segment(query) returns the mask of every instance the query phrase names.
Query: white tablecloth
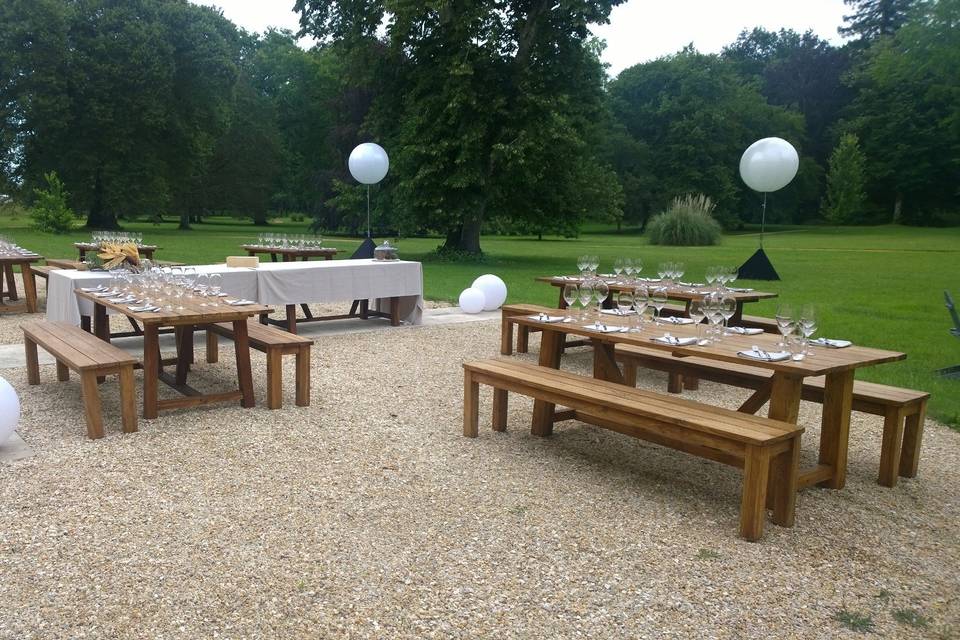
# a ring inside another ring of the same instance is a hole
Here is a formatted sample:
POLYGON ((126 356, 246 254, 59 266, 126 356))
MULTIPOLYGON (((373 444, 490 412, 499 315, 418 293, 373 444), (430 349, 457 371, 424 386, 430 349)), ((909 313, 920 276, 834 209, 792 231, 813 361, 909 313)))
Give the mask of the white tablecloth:
MULTIPOLYGON (((227 267, 221 264, 197 266, 200 273, 220 273, 223 277, 223 292, 275 306, 289 304, 346 301, 365 299, 374 301, 378 309, 388 310, 388 299, 395 296, 400 298, 400 319, 412 324, 421 324, 423 308, 422 285, 422 265, 417 262, 400 261, 388 262, 369 260, 339 260, 329 261, 263 263, 258 269, 227 267)), ((92 315, 92 302, 78 299, 73 289, 110 283, 111 277, 104 272, 68 270, 51 270, 47 286, 47 319, 79 325, 81 315, 92 315)))

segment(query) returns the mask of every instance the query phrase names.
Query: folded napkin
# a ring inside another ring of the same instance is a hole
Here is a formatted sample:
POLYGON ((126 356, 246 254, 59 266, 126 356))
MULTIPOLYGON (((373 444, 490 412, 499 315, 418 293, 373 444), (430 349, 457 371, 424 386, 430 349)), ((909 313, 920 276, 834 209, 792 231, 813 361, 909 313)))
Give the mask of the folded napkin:
POLYGON ((750 351, 739 351, 738 355, 742 357, 758 360, 772 362, 787 360, 791 358, 791 353, 784 351, 779 351, 771 352, 765 351, 754 345, 750 351))
POLYGON ((831 348, 843 348, 851 346, 853 343, 847 340, 819 338, 810 342, 813 345, 831 348))
POLYGON ((97 298, 103 298, 116 297, 119 292, 110 290, 107 290, 93 294, 97 298))
POLYGON ((705 283, 681 282, 679 284, 683 286, 697 287, 701 287, 706 286, 705 283))
POLYGON ((602 314, 618 316, 623 316, 634 315, 637 313, 634 310, 622 311, 619 309, 605 309, 600 311, 602 314))
POLYGON ((742 288, 732 287, 728 287, 726 288, 730 291, 735 292, 745 293, 754 291, 754 289, 752 288, 742 288))
POLYGON ((663 344, 678 346, 687 346, 696 344, 699 340, 695 337, 688 337, 678 338, 668 333, 660 337, 651 338, 651 341, 657 342, 663 344))
POLYGON ((159 311, 160 309, 159 307, 149 306, 131 306, 127 307, 132 311, 137 312, 150 312, 159 311))
POLYGON ((548 323, 555 323, 567 321, 564 316, 550 316, 550 315, 541 313, 539 314, 528 316, 529 319, 541 322, 548 323))
POLYGON ((95 292, 103 291, 109 288, 103 285, 96 286, 98 287, 93 287, 81 288, 81 291, 90 293, 95 292))
POLYGON ((759 328, 749 328, 736 326, 732 326, 727 328, 728 333, 743 335, 755 335, 762 334, 763 330, 759 328))
POLYGON ((694 320, 690 318, 687 318, 675 316, 669 316, 661 318, 661 322, 678 325, 683 325, 694 324, 694 320))
POLYGON ((608 325, 599 322, 582 327, 585 329, 596 331, 603 333, 626 333, 629 329, 626 327, 612 325, 608 325))
POLYGON ((257 303, 254 301, 243 299, 238 300, 229 300, 225 303, 232 306, 243 306, 255 304, 257 303))
POLYGON ((136 296, 123 296, 125 297, 113 298, 109 298, 105 301, 117 304, 124 304, 134 302, 136 302, 136 296))

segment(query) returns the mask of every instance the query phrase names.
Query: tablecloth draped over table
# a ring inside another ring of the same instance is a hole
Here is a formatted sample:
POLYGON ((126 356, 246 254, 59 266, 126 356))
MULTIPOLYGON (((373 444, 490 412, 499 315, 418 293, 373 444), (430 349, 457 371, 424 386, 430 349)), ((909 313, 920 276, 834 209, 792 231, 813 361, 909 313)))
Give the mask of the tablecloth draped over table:
MULTIPOLYGON (((368 260, 341 260, 292 263, 266 263, 256 269, 227 267, 223 265, 202 265, 197 267, 199 273, 220 273, 223 277, 223 291, 267 305, 332 302, 362 299, 373 300, 379 310, 389 310, 388 299, 395 296, 400 298, 400 319, 412 324, 421 324, 423 308, 422 285, 422 267, 420 263, 403 261, 387 262, 368 260)), ((73 292, 75 288, 110 284, 111 277, 108 273, 94 271, 52 270, 47 287, 47 319, 79 325, 81 315, 92 315, 92 304, 88 301, 80 301, 73 292)))

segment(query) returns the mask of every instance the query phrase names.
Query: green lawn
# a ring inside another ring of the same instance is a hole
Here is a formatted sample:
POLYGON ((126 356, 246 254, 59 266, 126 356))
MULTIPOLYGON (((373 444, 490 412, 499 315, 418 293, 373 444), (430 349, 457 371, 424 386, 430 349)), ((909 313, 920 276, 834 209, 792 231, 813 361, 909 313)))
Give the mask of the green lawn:
MULTIPOLYGON (((925 229, 885 226, 860 228, 799 227, 777 228, 767 234, 765 248, 783 280, 778 282, 745 284, 780 293, 780 298, 798 304, 809 302, 819 305, 822 336, 852 339, 857 343, 907 352, 907 361, 862 370, 860 378, 926 390, 933 394, 930 414, 960 428, 960 381, 938 379, 932 370, 960 363, 960 341, 947 334, 950 324, 941 293, 947 288, 960 298, 960 229, 925 229)), ((608 270, 617 256, 642 257, 648 274, 663 260, 684 261, 689 278, 701 280, 706 266, 742 263, 758 245, 756 233, 726 235, 721 246, 705 248, 671 248, 650 246, 644 237, 631 233, 616 234, 596 228, 576 239, 513 237, 485 237, 482 242, 487 258, 482 264, 425 263, 425 293, 428 298, 454 301, 475 276, 490 272, 501 276, 509 287, 509 300, 555 304, 558 295, 553 287, 532 281, 535 276, 574 272, 576 255, 593 252, 601 257, 601 271, 608 270)), ((220 220, 199 225, 191 232, 178 232, 173 224, 132 223, 126 227, 163 247, 158 258, 194 262, 222 261, 224 256, 239 254, 238 244, 255 239, 260 230, 249 224, 220 220)), ((26 229, 26 219, 0 219, 0 233, 11 235, 21 244, 49 257, 74 257, 70 242, 90 237, 82 230, 70 236, 48 236, 26 229)), ((437 238, 410 238, 399 241, 400 257, 423 261, 438 243, 437 238)), ((748 313, 772 316, 775 300, 749 305, 748 313)), ((347 257, 358 244, 358 239, 333 238, 327 244, 344 249, 347 257)), ((271 231, 304 233, 305 223, 273 225, 271 231)))

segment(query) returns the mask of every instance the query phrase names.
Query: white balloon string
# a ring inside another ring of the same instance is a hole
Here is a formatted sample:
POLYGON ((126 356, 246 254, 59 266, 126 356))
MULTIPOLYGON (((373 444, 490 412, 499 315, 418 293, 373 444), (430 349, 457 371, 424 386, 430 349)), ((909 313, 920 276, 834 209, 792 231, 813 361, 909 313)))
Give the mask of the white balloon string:
POLYGON ((370 238, 372 237, 371 233, 370 216, 370 185, 367 185, 367 237, 370 238))
POLYGON ((760 247, 762 250, 763 246, 765 228, 765 217, 767 206, 767 194, 765 191, 764 196, 762 210, 761 235, 760 236, 760 247))

